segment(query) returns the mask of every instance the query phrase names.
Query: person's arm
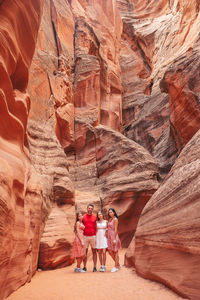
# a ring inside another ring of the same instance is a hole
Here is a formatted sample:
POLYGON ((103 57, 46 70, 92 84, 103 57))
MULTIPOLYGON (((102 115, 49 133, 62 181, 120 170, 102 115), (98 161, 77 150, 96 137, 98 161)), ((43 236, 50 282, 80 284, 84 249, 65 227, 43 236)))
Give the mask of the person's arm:
POLYGON ((108 221, 106 220, 105 233, 106 239, 108 236, 107 232, 108 230, 108 221))
POLYGON ((115 232, 114 237, 115 235, 115 240, 112 241, 115 243, 116 243, 116 239, 118 232, 118 220, 116 217, 114 220, 115 232))
POLYGON ((105 225, 103 228, 104 229, 108 230, 107 229, 107 223, 108 223, 106 219, 105 222, 106 220, 105 225))
POLYGON ((84 242, 82 237, 80 233, 80 224, 78 221, 76 225, 77 229, 77 235, 80 240, 82 245, 84 245, 84 242))

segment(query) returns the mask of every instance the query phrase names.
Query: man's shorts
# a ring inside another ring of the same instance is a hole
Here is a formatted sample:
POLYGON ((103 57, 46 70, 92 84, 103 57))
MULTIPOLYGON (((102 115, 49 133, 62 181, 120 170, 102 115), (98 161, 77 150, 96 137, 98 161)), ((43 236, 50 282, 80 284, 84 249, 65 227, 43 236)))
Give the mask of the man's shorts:
POLYGON ((85 247, 87 250, 90 244, 91 248, 95 249, 96 247, 96 236, 95 235, 93 236, 84 236, 84 241, 85 247))

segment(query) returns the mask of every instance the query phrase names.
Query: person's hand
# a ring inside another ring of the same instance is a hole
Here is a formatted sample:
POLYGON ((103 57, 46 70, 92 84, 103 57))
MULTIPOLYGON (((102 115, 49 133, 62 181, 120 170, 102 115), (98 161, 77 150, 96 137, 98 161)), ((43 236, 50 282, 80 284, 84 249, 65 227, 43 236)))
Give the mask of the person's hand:
POLYGON ((116 244, 116 240, 113 240, 113 244, 116 244))
POLYGON ((84 241, 81 241, 82 246, 84 246, 84 241))

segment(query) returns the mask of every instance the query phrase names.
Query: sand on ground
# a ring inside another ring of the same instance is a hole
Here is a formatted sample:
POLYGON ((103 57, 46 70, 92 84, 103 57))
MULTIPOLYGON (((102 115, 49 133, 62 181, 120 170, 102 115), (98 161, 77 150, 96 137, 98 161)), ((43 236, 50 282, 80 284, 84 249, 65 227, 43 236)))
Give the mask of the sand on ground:
MULTIPOLYGON (((158 283, 144 279, 138 276, 133 268, 127 268, 123 266, 118 272, 114 273, 109 272, 113 266, 113 262, 109 255, 107 255, 106 271, 105 273, 99 272, 92 273, 93 266, 91 256, 91 252, 88 261, 87 272, 83 273, 75 273, 74 270, 75 264, 61 269, 37 272, 35 276, 32 278, 31 282, 24 285, 6 299, 9 300, 91 300, 89 299, 98 300, 160 300, 181 300, 182 298, 166 287, 158 283)), ((125 250, 120 250, 120 260, 123 264, 125 250)))

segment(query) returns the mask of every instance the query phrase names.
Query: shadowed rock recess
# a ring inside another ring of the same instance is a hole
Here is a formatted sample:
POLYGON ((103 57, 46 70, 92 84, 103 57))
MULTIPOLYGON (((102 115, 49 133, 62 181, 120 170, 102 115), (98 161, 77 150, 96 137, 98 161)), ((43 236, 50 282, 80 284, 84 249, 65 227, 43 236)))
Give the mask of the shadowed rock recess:
POLYGON ((135 266, 137 272, 143 277, 162 282, 180 294, 192 300, 200 300, 200 281, 199 276, 200 246, 199 239, 200 219, 199 206, 200 200, 199 187, 200 71, 200 41, 199 37, 200 19, 200 9, 199 0, 60 0, 0 0, 0 221, 0 300, 31 280, 38 267, 45 270, 62 267, 73 263, 72 248, 75 211, 85 211, 88 203, 94 203, 96 212, 101 209, 107 216, 108 207, 115 207, 119 216, 119 233, 124 248, 129 246, 124 261, 127 266, 135 266))

